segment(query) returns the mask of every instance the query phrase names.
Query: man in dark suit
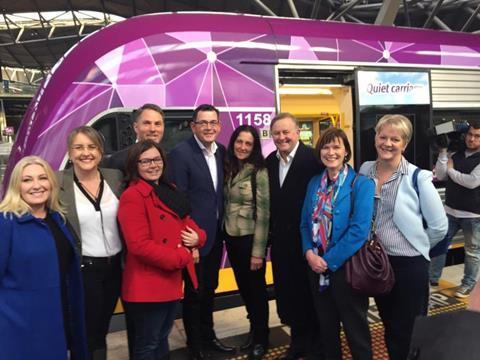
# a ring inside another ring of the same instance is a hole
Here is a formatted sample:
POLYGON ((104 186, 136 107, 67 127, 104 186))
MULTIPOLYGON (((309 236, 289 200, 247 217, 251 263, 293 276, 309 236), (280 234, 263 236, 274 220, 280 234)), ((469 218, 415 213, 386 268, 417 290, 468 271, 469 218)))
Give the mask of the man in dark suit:
POLYGON ((183 320, 191 359, 205 359, 204 350, 214 350, 227 353, 233 352, 234 348, 222 344, 214 333, 213 318, 214 293, 217 286, 223 243, 220 233, 220 225, 223 214, 223 160, 225 153, 225 147, 215 142, 221 129, 218 110, 211 105, 204 104, 195 109, 192 120, 190 124, 193 136, 175 147, 168 156, 168 176, 188 197, 192 211, 191 216, 200 227, 206 231, 207 239, 205 244, 198 253, 194 252, 199 287, 195 291, 188 275, 184 272, 185 288, 185 296, 183 302, 183 320))
POLYGON ((281 322, 291 327, 291 342, 288 352, 282 357, 289 360, 302 357, 321 358, 321 352, 318 348, 320 342, 316 338, 319 332, 308 282, 307 265, 302 249, 301 237, 299 228, 301 212, 308 181, 322 170, 314 155, 313 150, 299 141, 300 132, 297 119, 290 113, 280 113, 271 121, 271 135, 277 150, 271 153, 267 158, 267 167, 269 175, 270 189, 270 230, 271 255, 277 310, 281 322))
MULTIPOLYGON (((157 143, 160 143, 164 134, 164 120, 165 116, 163 111, 158 105, 146 103, 133 112, 133 128, 136 134, 137 140, 138 141, 149 139, 157 143)), ((116 152, 109 157, 104 159, 101 166, 107 168, 112 168, 120 170, 125 173, 124 169, 127 157, 128 151, 130 147, 126 148, 116 152)))

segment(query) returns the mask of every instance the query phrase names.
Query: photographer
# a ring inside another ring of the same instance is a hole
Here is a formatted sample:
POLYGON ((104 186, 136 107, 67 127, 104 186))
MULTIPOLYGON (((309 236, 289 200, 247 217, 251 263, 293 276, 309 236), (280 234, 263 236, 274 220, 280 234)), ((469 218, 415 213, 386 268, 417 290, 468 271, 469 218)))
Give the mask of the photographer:
MULTIPOLYGON (((470 123, 465 139, 465 146, 460 150, 451 154, 447 153, 447 149, 441 149, 436 165, 436 177, 440 180, 446 180, 445 208, 449 221, 449 228, 446 237, 443 241, 446 249, 459 229, 463 230, 465 241, 465 260, 464 275, 461 284, 455 292, 455 297, 464 298, 468 296, 475 285, 480 264, 480 120, 470 123)), ((430 268, 430 285, 437 285, 446 259, 446 253, 432 258, 430 268)))

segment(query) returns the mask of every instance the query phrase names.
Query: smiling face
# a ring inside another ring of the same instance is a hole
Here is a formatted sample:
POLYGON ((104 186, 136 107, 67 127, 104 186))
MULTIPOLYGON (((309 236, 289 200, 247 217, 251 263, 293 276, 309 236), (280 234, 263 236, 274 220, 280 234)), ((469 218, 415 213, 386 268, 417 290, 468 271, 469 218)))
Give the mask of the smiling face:
POLYGON ((36 211, 45 209, 51 194, 51 183, 44 168, 40 165, 36 164, 30 164, 25 167, 21 176, 20 193, 21 197, 32 209, 32 213, 35 213, 36 211))
POLYGON ((406 142, 402 137, 400 131, 391 125, 387 124, 381 128, 375 137, 375 145, 377 152, 378 159, 384 161, 391 162, 396 164, 400 161, 403 152, 406 148, 408 144, 406 142))
POLYGON ((199 111, 197 114, 196 119, 191 122, 191 129, 198 139, 206 148, 210 148, 212 144, 217 138, 221 129, 221 125, 218 116, 216 112, 212 110, 213 111, 199 111))
POLYGON ((84 171, 82 172, 96 171, 99 163, 102 157, 101 151, 92 139, 86 135, 82 133, 78 133, 73 139, 72 144, 69 150, 69 157, 73 164, 75 172, 84 171))
POLYGON ((158 112, 152 109, 144 109, 133 124, 133 127, 139 141, 149 139, 157 143, 160 143, 163 137, 164 133, 164 120, 162 115, 158 112))
POLYGON ((287 117, 282 119, 277 120, 273 125, 271 129, 272 140, 282 156, 285 157, 293 150, 299 141, 300 131, 293 119, 287 117))
POLYGON ((156 148, 152 147, 141 154, 138 161, 137 165, 138 173, 140 177, 147 181, 152 181, 157 182, 160 178, 162 174, 163 170, 163 160, 160 153, 156 148))
POLYGON ((234 143, 234 154, 237 159, 241 161, 247 160, 250 156, 253 150, 254 144, 254 138, 251 133, 245 131, 241 131, 236 139, 234 143))
POLYGON ((329 172, 334 173, 338 173, 342 168, 344 164, 344 161, 347 155, 347 151, 343 142, 341 138, 334 138, 334 140, 324 145, 320 150, 320 157, 321 161, 325 166, 329 172))

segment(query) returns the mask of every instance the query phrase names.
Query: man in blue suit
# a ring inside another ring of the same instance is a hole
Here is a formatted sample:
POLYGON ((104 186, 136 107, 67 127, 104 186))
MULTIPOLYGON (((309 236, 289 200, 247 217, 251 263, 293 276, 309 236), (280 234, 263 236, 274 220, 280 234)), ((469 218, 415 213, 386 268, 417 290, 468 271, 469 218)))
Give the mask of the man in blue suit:
POLYGON ((194 257, 199 286, 197 290, 194 289, 188 274, 184 272, 185 288, 185 296, 183 302, 183 320, 191 359, 200 360, 205 359, 204 350, 213 350, 226 353, 233 352, 234 348, 222 344, 215 334, 213 326, 213 315, 214 293, 218 283, 218 277, 222 253, 223 243, 220 233, 221 220, 223 216, 223 160, 225 153, 224 146, 216 142, 221 129, 218 110, 214 106, 205 104, 198 106, 195 110, 190 124, 193 136, 175 147, 168 156, 169 177, 188 197, 192 211, 191 216, 201 228, 207 232, 207 239, 205 245, 199 251, 194 251, 194 257))

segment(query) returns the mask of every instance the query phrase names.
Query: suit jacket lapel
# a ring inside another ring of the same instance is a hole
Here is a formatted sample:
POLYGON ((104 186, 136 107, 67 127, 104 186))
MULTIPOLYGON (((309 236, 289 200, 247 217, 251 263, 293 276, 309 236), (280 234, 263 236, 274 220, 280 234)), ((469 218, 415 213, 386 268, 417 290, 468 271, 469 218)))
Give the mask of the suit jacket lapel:
POLYGON ((67 218, 77 235, 80 239, 81 235, 79 221, 75 203, 74 181, 73 178, 73 168, 65 170, 62 174, 62 180, 60 186, 63 193, 64 202, 66 207, 67 218))
POLYGON ((271 170, 271 177, 272 191, 276 192, 280 191, 279 172, 279 159, 278 159, 275 154, 272 159, 273 159, 271 170))
MULTIPOLYGON (((302 160, 300 159, 303 157, 303 153, 305 145, 301 142, 299 142, 299 145, 295 154, 294 158, 292 159, 292 163, 289 169, 285 178, 282 186, 281 189, 287 189, 291 183, 295 186, 296 186, 296 182, 295 178, 298 170, 297 170, 302 160)), ((278 172, 278 168, 277 166, 277 170, 278 172)))
MULTIPOLYGON (((215 191, 212 179, 208 165, 202 150, 198 144, 195 138, 192 136, 191 140, 190 138, 190 143, 192 147, 193 151, 193 155, 194 161, 198 166, 201 172, 209 174, 208 175, 209 180, 210 178, 210 184, 212 188, 213 191, 215 191)), ((218 160, 217 162, 217 177, 219 172, 218 169, 218 160)), ((221 185, 221 182, 217 183, 221 185)), ((222 175, 223 173, 223 168, 222 170, 222 175)))
POLYGON ((223 181, 224 183, 223 163, 222 159, 224 155, 217 143, 217 152, 216 150, 215 155, 217 170, 217 193, 223 193, 223 181))
POLYGON ((349 171, 345 180, 342 186, 340 187, 339 192, 337 196, 336 203, 339 203, 353 191, 352 186, 353 176, 353 172, 350 168, 349 171))

